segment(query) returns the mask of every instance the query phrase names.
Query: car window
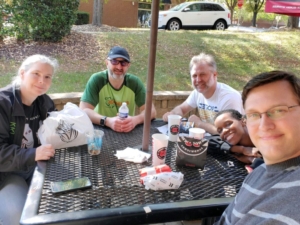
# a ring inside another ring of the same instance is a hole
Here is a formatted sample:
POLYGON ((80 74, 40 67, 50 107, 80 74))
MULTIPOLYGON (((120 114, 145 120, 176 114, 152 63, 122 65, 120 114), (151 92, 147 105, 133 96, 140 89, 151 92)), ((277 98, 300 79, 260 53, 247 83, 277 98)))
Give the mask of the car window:
POLYGON ((193 5, 190 5, 187 7, 191 9, 189 10, 195 12, 196 11, 200 11, 200 4, 191 4, 193 5))
POLYGON ((182 3, 173 7, 168 10, 169 11, 178 11, 184 8, 185 8, 188 3, 189 2, 186 2, 182 3))
POLYGON ((217 4, 212 4, 212 7, 213 11, 225 11, 225 9, 221 6, 217 4))
POLYGON ((206 4, 202 4, 201 9, 201 11, 212 11, 212 4, 208 4, 204 3, 206 4))

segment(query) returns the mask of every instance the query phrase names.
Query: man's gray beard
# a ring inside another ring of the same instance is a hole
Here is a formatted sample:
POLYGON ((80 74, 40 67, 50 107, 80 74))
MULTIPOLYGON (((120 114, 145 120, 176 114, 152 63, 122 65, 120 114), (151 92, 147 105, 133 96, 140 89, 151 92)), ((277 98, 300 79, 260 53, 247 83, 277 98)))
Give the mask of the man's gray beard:
POLYGON ((125 77, 124 73, 123 75, 117 75, 112 72, 112 70, 108 69, 109 76, 113 78, 113 79, 120 80, 124 79, 124 75, 125 77))

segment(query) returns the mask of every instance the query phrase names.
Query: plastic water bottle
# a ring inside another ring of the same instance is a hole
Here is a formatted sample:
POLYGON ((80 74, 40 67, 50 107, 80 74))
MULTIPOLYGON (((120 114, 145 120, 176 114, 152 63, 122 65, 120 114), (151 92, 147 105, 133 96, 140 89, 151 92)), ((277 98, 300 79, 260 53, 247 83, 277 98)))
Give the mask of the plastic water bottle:
POLYGON ((119 115, 120 119, 126 119, 128 117, 129 111, 128 106, 127 108, 127 103, 125 102, 124 101, 119 109, 119 115))

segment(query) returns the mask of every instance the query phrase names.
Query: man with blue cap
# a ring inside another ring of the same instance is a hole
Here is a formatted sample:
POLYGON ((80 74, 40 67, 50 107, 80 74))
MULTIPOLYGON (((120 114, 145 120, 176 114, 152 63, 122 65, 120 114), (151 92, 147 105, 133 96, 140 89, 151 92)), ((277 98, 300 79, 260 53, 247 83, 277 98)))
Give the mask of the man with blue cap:
MULTIPOLYGON (((107 70, 96 73, 91 76, 87 84, 80 103, 80 108, 86 112, 93 123, 96 124, 109 127, 118 132, 129 132, 135 128, 135 126, 144 122, 145 104, 146 93, 144 85, 140 79, 137 76, 127 73, 130 66, 130 57, 126 49, 120 46, 116 46, 111 48, 105 61, 106 62, 107 70), (129 109, 129 116, 125 119, 121 119, 117 116, 119 107, 122 105, 122 102, 126 102, 129 109), (139 107, 139 114, 135 116, 135 106, 139 107)), ((151 119, 155 118, 156 112, 154 105, 152 103, 151 119)))

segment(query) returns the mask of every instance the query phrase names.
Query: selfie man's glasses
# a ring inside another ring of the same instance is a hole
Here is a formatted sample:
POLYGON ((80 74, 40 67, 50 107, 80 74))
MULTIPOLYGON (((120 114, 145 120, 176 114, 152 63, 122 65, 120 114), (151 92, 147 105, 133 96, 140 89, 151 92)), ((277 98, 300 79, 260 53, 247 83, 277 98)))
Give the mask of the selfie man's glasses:
POLYGON ((286 116, 290 109, 295 107, 300 106, 300 105, 295 105, 293 106, 277 106, 268 110, 267 112, 261 113, 256 112, 246 113, 244 118, 245 118, 247 123, 255 123, 259 122, 261 117, 262 117, 262 114, 266 114, 268 118, 274 120, 282 118, 285 116, 286 116))
POLYGON ((125 60, 120 61, 115 59, 108 59, 111 63, 113 65, 118 65, 120 63, 122 67, 124 67, 128 66, 129 62, 127 61, 123 61, 125 60))

